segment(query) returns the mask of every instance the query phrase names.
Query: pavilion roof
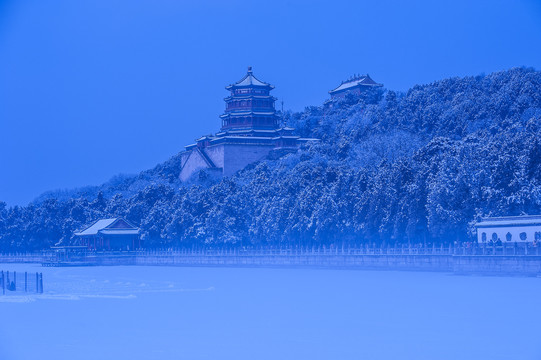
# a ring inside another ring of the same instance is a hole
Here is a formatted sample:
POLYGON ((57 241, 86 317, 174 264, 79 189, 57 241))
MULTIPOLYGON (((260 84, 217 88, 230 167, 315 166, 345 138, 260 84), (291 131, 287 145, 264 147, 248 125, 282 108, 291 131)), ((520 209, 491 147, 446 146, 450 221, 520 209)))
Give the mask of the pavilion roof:
POLYGON ((491 227, 508 226, 531 225, 541 225, 541 215, 523 215, 521 216, 493 217, 484 218, 479 222, 474 225, 477 227, 491 227))
POLYGON ((290 127, 274 128, 256 128, 251 127, 247 128, 236 129, 238 128, 227 129, 216 133, 216 137, 222 137, 228 135, 233 135, 238 134, 243 135, 258 134, 265 134, 268 136, 272 136, 279 133, 286 132, 291 132, 296 129, 290 127))
POLYGON ((235 95, 224 98, 225 101, 233 100, 233 99, 237 100, 254 99, 272 99, 277 100, 277 98, 271 95, 265 95, 245 94, 235 94, 235 95))
POLYGON ((207 140, 211 140, 215 138, 215 136, 210 135, 206 135, 204 136, 203 136, 195 140, 197 142, 203 141, 209 139, 207 140))
POLYGON ((367 73, 367 75, 357 76, 342 82, 338 87, 330 91, 331 94, 337 92, 345 91, 358 86, 380 87, 384 85, 376 83, 367 73))
POLYGON ((272 116, 277 114, 275 112, 263 111, 242 110, 232 110, 234 111, 229 111, 219 116, 222 118, 226 118, 230 116, 249 116, 253 115, 258 116, 272 116))
POLYGON ((253 86, 266 87, 274 88, 273 86, 267 83, 263 82, 259 80, 254 76, 252 70, 252 69, 251 65, 248 69, 247 73, 242 79, 237 82, 226 87, 227 90, 230 90, 231 88, 238 87, 249 87, 253 86))
POLYGON ((121 218, 110 218, 108 219, 101 219, 95 222, 90 226, 83 230, 74 234, 76 236, 90 236, 100 234, 139 234, 139 229, 135 227, 125 220, 121 218))

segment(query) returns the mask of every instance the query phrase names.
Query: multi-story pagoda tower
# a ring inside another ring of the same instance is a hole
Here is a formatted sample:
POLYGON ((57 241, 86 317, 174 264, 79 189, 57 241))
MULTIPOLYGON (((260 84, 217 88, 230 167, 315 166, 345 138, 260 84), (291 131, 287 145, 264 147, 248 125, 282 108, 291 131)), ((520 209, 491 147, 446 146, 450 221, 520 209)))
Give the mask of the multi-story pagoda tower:
POLYGON ((226 87, 230 92, 230 96, 224 99, 226 103, 225 113, 221 116, 222 124, 220 132, 197 139, 195 144, 187 145, 181 155, 181 169, 179 177, 182 181, 186 181, 195 173, 204 169, 223 176, 229 176, 250 164, 265 158, 273 150, 279 149, 290 151, 294 151, 302 144, 316 139, 304 139, 293 134, 294 129, 286 127, 280 127, 279 118, 275 110, 275 99, 269 92, 275 87, 259 80, 252 74, 252 70, 250 66, 246 75, 239 81, 226 87))
POLYGON ((225 114, 221 115, 222 122, 222 126, 221 130, 254 128, 261 129, 274 129, 278 127, 279 123, 275 108, 275 104, 276 98, 270 95, 270 91, 275 87, 259 80, 253 75, 252 68, 248 66, 248 73, 239 81, 226 87, 231 93, 229 97, 225 98, 226 106, 225 114))

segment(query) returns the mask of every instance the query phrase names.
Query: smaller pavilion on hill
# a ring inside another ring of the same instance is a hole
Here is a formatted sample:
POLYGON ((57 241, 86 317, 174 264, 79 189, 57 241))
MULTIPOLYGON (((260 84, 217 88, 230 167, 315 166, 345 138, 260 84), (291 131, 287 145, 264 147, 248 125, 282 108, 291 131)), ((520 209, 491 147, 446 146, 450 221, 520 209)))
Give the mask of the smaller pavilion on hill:
POLYGON ((368 73, 367 75, 356 75, 351 78, 347 80, 342 82, 339 86, 329 92, 332 99, 345 97, 347 93, 348 94, 359 95, 364 91, 371 88, 377 87, 381 87, 384 85, 377 83, 369 77, 368 73))
POLYGON ((101 219, 95 222, 90 226, 79 232, 73 233, 76 239, 76 245, 85 246, 91 250, 135 250, 141 246, 140 233, 140 229, 134 226, 127 221, 121 218, 111 218, 109 219, 101 219))

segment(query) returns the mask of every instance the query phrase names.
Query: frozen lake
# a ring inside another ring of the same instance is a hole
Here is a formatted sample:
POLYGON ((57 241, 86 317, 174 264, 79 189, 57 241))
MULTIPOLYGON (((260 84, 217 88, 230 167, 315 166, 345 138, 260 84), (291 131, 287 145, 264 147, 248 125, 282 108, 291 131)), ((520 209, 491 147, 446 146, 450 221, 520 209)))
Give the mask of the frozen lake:
POLYGON ((142 359, 373 359, 405 360, 436 359, 541 359, 541 278, 459 276, 437 273, 296 269, 141 267, 106 267, 50 268, 27 264, 0 264, 0 270, 43 272, 45 294, 39 295, 0 295, 0 359, 142 359))

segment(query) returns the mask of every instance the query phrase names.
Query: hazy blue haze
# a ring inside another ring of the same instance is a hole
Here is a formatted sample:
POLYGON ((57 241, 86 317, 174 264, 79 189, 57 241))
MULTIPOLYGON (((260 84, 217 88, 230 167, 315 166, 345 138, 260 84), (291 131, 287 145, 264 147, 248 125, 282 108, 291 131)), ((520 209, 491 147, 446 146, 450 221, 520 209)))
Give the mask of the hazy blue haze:
POLYGON ((380 1, 376 2, 344 1, 251 2, 247 1, 135 1, 131 0, 27 1, 1 0, 0 8, 0 199, 12 205, 26 203, 45 190, 101 183, 117 173, 135 173, 167 159, 199 135, 217 130, 223 106, 224 86, 239 79, 251 64, 259 77, 276 85, 275 95, 284 100, 286 109, 300 110, 305 106, 321 103, 327 96, 327 91, 353 73, 367 73, 390 89, 405 90, 413 85, 451 76, 473 75, 525 65, 541 68, 541 7, 537 1, 448 1, 380 1))

